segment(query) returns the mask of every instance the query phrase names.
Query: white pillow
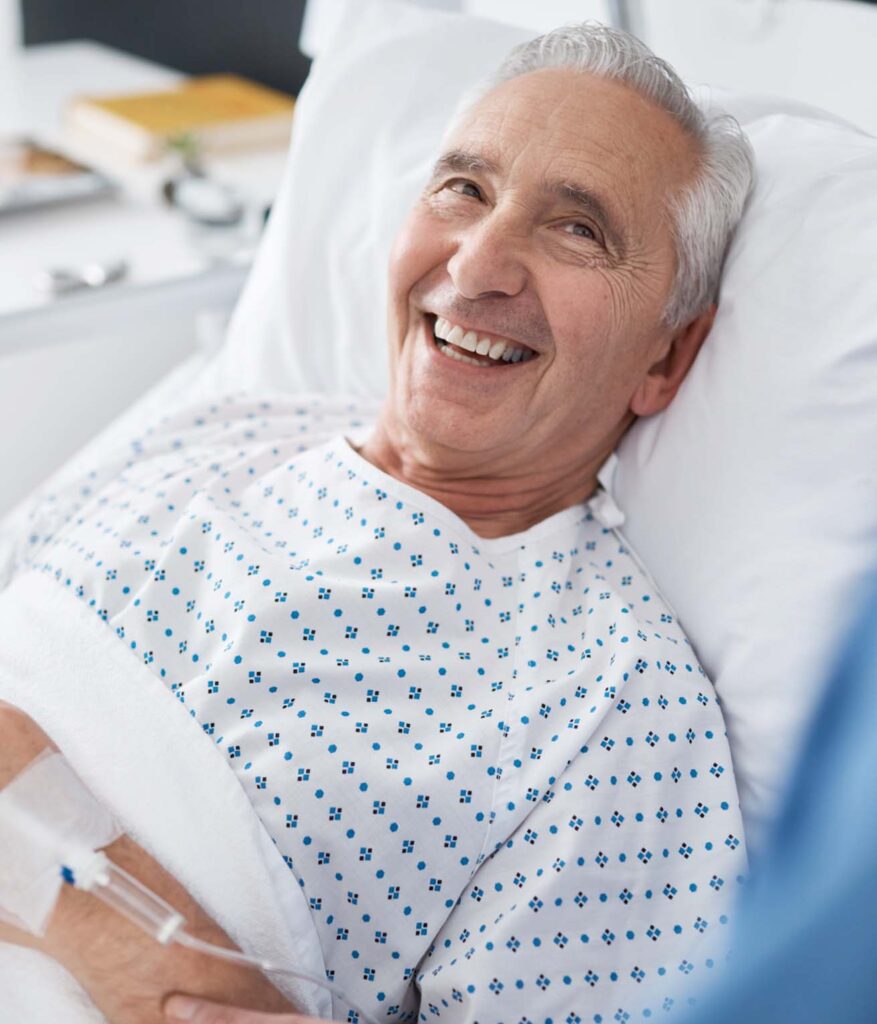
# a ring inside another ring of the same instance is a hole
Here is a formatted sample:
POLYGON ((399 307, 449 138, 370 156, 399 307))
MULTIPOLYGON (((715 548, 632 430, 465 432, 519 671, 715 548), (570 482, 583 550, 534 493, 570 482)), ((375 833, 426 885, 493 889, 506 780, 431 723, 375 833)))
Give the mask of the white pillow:
MULTIPOLYGON (((624 531, 682 620, 724 704, 747 822, 754 840, 772 808, 865 572, 877 558, 877 295, 873 283, 877 245, 877 141, 831 117, 786 101, 723 95, 722 103, 743 122, 757 152, 758 187, 728 257, 717 323, 684 388, 666 414, 636 424, 621 445, 614 494, 628 516, 624 531)), ((392 236, 425 179, 443 129, 460 94, 529 34, 526 30, 381 0, 351 4, 338 35, 316 63, 297 107, 290 162, 258 259, 234 317, 223 357, 230 377, 250 389, 333 390, 374 397, 385 389, 385 266, 392 236)))

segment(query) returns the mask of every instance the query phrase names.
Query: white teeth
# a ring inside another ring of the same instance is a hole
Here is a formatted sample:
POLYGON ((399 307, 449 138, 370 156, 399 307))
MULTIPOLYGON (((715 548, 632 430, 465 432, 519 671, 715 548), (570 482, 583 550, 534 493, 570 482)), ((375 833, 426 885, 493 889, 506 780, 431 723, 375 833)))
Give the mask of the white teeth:
POLYGON ((485 356, 494 361, 513 363, 530 360, 535 355, 532 351, 519 347, 515 343, 484 337, 479 338, 476 332, 471 330, 467 331, 442 317, 437 317, 434 328, 435 337, 446 342, 448 346, 440 346, 441 351, 450 357, 477 365, 486 365, 483 361, 464 356, 458 351, 450 350, 449 345, 480 356, 485 356))
POLYGON ((441 353, 452 359, 478 366, 484 365, 477 360, 469 356, 464 355, 449 346, 445 346, 440 348, 441 353))

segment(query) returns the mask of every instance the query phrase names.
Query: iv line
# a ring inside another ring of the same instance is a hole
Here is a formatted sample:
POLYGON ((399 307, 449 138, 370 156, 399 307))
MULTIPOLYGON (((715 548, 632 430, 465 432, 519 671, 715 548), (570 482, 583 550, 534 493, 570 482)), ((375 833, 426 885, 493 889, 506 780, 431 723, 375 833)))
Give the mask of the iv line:
POLYGON ((163 945, 175 943, 195 951, 232 963, 255 968, 268 974, 286 975, 294 977, 324 989, 353 1011, 364 1024, 376 1024, 375 1019, 366 1013, 335 984, 303 970, 290 968, 232 949, 216 945, 193 936, 183 929, 187 921, 175 909, 102 853, 89 851, 88 855, 77 863, 62 866, 61 875, 65 882, 78 889, 89 892, 163 945))

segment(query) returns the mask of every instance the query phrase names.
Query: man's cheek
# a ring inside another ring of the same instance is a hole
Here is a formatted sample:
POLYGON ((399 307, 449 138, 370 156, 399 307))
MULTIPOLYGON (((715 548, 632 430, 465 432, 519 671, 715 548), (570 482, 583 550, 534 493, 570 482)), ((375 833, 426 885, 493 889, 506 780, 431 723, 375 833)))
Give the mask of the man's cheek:
POLYGON ((419 277, 429 262, 429 252, 437 235, 429 223, 429 218, 415 206, 403 223, 394 240, 390 255, 390 277, 402 283, 411 286, 419 277))

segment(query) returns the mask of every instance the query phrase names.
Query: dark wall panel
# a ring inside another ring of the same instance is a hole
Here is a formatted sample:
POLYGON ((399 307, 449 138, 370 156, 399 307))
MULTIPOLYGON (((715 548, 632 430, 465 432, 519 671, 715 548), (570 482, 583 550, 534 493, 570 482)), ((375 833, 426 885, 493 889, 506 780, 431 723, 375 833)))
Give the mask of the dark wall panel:
POLYGON ((298 93, 311 63, 297 48, 305 0, 21 0, 25 45, 86 37, 192 74, 232 71, 285 91, 298 93))

